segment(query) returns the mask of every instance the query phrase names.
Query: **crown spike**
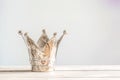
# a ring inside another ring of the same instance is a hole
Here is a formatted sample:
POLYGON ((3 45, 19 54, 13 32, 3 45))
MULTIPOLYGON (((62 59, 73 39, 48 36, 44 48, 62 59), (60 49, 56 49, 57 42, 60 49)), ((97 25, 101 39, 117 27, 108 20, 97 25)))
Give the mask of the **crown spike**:
POLYGON ((41 51, 42 51, 45 45, 49 40, 48 35, 47 37, 46 30, 44 28, 42 31, 42 34, 38 40, 37 43, 41 51))
POLYGON ((57 53, 59 45, 63 38, 66 33, 67 33, 65 29, 63 32, 63 33, 59 39, 58 39, 56 47, 56 55, 54 56, 57 56, 57 53))

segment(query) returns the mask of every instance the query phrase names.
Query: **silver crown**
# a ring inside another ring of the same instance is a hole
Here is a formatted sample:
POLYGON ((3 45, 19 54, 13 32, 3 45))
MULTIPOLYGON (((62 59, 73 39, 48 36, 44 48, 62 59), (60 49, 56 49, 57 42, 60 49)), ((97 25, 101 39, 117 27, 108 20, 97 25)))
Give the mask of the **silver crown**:
POLYGON ((57 33, 53 33, 53 34, 52 38, 49 39, 46 33, 46 31, 44 28, 42 31, 42 34, 38 40, 36 44, 32 39, 32 38, 29 37, 28 33, 23 33, 22 31, 18 31, 18 32, 22 37, 28 49, 29 57, 30 64, 32 65, 32 71, 48 71, 52 68, 54 67, 54 63, 56 58, 58 48, 61 41, 66 33, 66 31, 64 30, 62 35, 61 36, 57 41, 56 38, 57 33))

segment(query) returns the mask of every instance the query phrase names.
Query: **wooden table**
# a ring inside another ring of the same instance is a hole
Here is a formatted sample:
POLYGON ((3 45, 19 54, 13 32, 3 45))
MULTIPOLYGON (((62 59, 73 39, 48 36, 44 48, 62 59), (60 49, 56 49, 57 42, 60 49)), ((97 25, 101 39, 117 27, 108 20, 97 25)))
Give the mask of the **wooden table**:
POLYGON ((30 71, 30 67, 0 67, 0 80, 120 80, 120 72, 119 68, 120 68, 119 66, 92 66, 87 67, 83 66, 60 66, 56 68, 56 71, 52 72, 32 72, 30 71))

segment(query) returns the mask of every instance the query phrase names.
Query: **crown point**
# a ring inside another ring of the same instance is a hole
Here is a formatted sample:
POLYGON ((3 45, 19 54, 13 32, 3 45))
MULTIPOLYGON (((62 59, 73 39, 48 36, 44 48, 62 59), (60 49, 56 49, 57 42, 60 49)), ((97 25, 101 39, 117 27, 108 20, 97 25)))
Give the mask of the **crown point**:
POLYGON ((56 32, 52 34, 55 36, 58 34, 56 32))
POLYGON ((65 29, 63 32, 63 34, 66 34, 67 33, 65 29))
POLYGON ((42 32, 45 33, 46 33, 45 29, 43 29, 42 32))
POLYGON ((18 32, 19 35, 22 35, 22 31, 20 29, 18 32))

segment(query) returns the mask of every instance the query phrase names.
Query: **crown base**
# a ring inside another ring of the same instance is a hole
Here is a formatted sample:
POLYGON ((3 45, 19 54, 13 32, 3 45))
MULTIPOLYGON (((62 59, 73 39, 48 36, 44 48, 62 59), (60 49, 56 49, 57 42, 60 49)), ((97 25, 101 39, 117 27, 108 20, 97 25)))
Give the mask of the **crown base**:
POLYGON ((33 67, 32 65, 32 70, 30 71, 35 72, 45 72, 54 71, 55 70, 54 67, 45 66, 41 66, 35 65, 33 67))

